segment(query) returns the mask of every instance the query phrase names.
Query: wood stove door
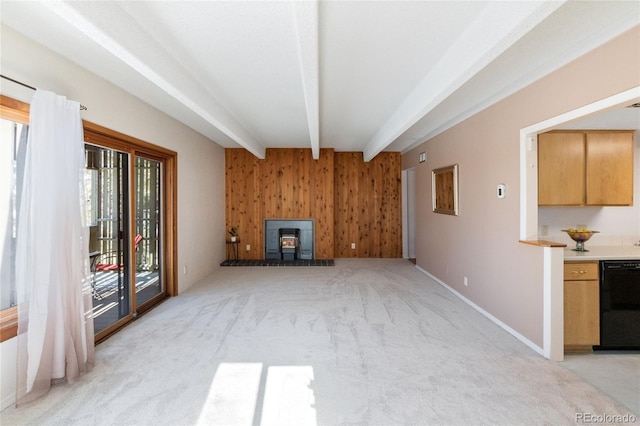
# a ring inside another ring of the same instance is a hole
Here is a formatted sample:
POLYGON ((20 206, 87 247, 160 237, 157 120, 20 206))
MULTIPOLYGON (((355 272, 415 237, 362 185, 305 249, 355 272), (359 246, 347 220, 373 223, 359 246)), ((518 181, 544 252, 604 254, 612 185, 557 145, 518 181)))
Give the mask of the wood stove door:
POLYGON ((277 229, 269 228, 265 230, 265 259, 280 259, 279 234, 279 230, 277 229))

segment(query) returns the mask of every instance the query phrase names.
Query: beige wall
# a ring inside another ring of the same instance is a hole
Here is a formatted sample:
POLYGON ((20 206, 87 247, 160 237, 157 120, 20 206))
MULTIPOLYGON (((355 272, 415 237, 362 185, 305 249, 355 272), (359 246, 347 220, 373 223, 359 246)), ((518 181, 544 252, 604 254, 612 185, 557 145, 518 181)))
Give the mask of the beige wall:
POLYGON ((520 219, 520 162, 519 133, 520 129, 636 86, 640 85, 640 26, 591 52, 502 101, 490 107, 403 155, 403 170, 415 167, 416 189, 416 249, 417 265, 430 273, 539 347, 543 347, 543 272, 542 249, 518 243, 520 219), (460 213, 457 217, 431 213, 431 169, 459 163, 460 213), (496 186, 501 183, 508 185, 506 199, 496 198, 496 186), (427 151, 427 162, 418 164, 418 154, 427 151), (468 288, 463 285, 464 276, 468 277, 468 288))

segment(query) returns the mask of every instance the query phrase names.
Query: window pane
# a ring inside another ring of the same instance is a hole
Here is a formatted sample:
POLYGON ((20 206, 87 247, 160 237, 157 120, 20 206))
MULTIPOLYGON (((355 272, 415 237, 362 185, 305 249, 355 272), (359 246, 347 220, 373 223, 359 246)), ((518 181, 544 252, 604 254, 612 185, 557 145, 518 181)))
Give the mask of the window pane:
POLYGON ((85 211, 85 218, 86 222, 85 226, 96 226, 98 218, 98 198, 97 196, 98 170, 86 168, 84 171, 84 189, 85 211))
POLYGON ((10 307, 15 305, 15 256, 17 221, 17 215, 19 195, 16 189, 20 185, 24 166, 24 150, 29 126, 2 119, 0 119, 0 310, 10 307))
POLYGON ((161 276, 161 255, 160 251, 161 243, 160 239, 161 233, 161 162, 136 156, 135 163, 136 215, 136 234, 141 238, 139 243, 136 247, 136 298, 138 306, 163 292, 161 276))

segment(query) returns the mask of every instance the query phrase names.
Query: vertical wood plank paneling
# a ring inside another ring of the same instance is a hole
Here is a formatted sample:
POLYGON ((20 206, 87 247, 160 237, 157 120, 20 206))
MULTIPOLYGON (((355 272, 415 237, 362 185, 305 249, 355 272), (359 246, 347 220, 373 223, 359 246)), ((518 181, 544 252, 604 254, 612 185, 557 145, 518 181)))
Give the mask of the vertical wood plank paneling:
POLYGON ((343 229, 341 221, 343 209, 343 199, 342 201, 343 192, 338 187, 344 179, 342 173, 343 167, 342 162, 343 156, 337 151, 334 155, 334 216, 333 220, 334 224, 334 253, 335 257, 342 257, 341 248, 343 229))
POLYGON ((389 218, 388 227, 390 231, 390 251, 388 257, 402 257, 402 168, 402 161, 400 152, 389 153, 391 158, 389 164, 390 170, 389 175, 394 177, 390 183, 390 187, 395 189, 390 193, 389 218))
POLYGON ((304 158, 300 156, 300 149, 288 149, 291 166, 290 174, 288 178, 290 182, 290 201, 291 209, 290 218, 300 218, 304 210, 302 204, 302 195, 299 189, 302 185, 302 182, 298 179, 302 178, 303 174, 301 169, 304 167, 304 158))
POLYGON ((380 257, 381 227, 380 221, 381 211, 381 196, 380 191, 383 184, 382 180, 383 178, 380 172, 380 156, 376 156, 368 165, 367 173, 371 182, 370 189, 361 196, 368 197, 371 203, 370 214, 367 219, 371 224, 370 228, 371 232, 369 242, 371 248, 370 257, 380 257))
POLYGON ((374 173, 376 182, 376 189, 374 194, 376 198, 376 208, 377 216, 374 221, 377 228, 374 234, 378 236, 374 239, 375 253, 374 257, 401 257, 402 253, 401 228, 401 158, 399 153, 391 152, 382 152, 370 164, 375 169, 374 173))
POLYGON ((337 257, 344 257, 342 251, 342 247, 344 239, 345 229, 344 223, 345 213, 345 191, 338 187, 345 181, 344 171, 346 170, 344 163, 344 155, 337 151, 334 155, 334 255, 337 257))
POLYGON ((261 187, 264 201, 263 218, 273 218, 278 217, 277 204, 277 181, 276 177, 278 172, 276 163, 277 159, 275 157, 276 153, 271 149, 267 149, 266 152, 265 160, 260 161, 261 172, 262 178, 261 187))
POLYGON ((374 206, 372 194, 372 180, 369 171, 371 163, 365 163, 361 157, 354 156, 352 166, 356 169, 358 174, 356 178, 358 185, 355 200, 357 200, 356 211, 357 216, 354 225, 356 232, 354 236, 355 239, 350 242, 348 249, 350 249, 351 242, 356 242, 356 250, 349 250, 354 254, 350 257, 371 257, 372 253, 372 239, 375 225, 373 222, 374 214, 372 206, 374 206))
POLYGON ((315 211, 320 213, 318 216, 316 235, 319 235, 319 244, 320 252, 324 258, 334 258, 334 240, 335 236, 334 223, 334 153, 333 149, 321 149, 319 158, 315 163, 315 187, 317 188, 315 206, 315 211))
POLYGON ((400 153, 382 153, 369 163, 364 162, 360 152, 335 152, 331 149, 321 149, 318 161, 312 158, 310 149, 267 149, 265 159, 261 161, 244 149, 225 149, 225 180, 226 226, 239 225, 241 242, 240 258, 264 258, 263 224, 265 218, 315 218, 315 256, 319 259, 339 257, 401 257, 401 160, 400 153), (351 242, 356 242, 356 250, 351 249, 351 242), (251 251, 244 250, 247 243, 251 246, 251 251))
POLYGON ((253 259, 263 257, 264 249, 264 244, 262 212, 261 175, 261 171, 259 159, 252 155, 249 160, 251 163, 250 171, 251 175, 247 179, 252 183, 245 188, 244 197, 247 198, 247 204, 251 206, 247 211, 247 215, 251 216, 247 220, 248 224, 247 229, 247 236, 246 243, 243 238, 240 250, 242 259, 253 259), (251 251, 245 251, 246 244, 250 244, 251 251))
POLYGON ((350 163, 348 171, 349 203, 348 211, 349 211, 348 237, 345 249, 348 254, 347 257, 358 257, 359 240, 360 230, 360 220, 358 202, 360 199, 360 193, 359 189, 360 185, 359 176, 360 170, 364 163, 362 157, 362 153, 354 152, 350 154, 350 163), (356 249, 351 249, 351 243, 356 243, 356 249))
MULTIPOLYGON (((243 194, 254 191, 253 187, 254 181, 251 177, 253 170, 253 165, 247 151, 243 149, 225 149, 225 188, 226 186, 225 195, 226 227, 227 231, 233 226, 237 226, 240 238, 243 244, 252 244, 254 237, 254 228, 252 224, 252 219, 254 205, 243 194)), ((240 250, 240 256, 244 253, 240 250)), ((227 238, 230 236, 225 234, 227 238)))
POLYGON ((376 253, 376 257, 385 257, 387 241, 386 216, 388 202, 387 198, 388 194, 388 181, 385 164, 385 156, 383 152, 383 155, 379 156, 374 163, 375 167, 377 204, 377 214, 375 222, 377 227, 376 253))
MULTIPOLYGON (((252 238, 249 213, 252 207, 249 203, 250 200, 243 195, 252 190, 253 180, 247 178, 248 174, 252 171, 252 163, 247 158, 246 153, 242 152, 238 156, 242 156, 242 160, 238 162, 236 167, 239 173, 236 176, 236 193, 234 197, 234 204, 231 208, 235 210, 234 220, 229 223, 229 227, 234 226, 238 226, 238 236, 242 244, 251 244, 252 238)), ((242 255, 242 250, 239 250, 239 255, 242 255)))
POLYGON ((281 149, 273 149, 274 156, 271 167, 274 169, 274 203, 275 211, 272 217, 277 218, 286 218, 285 211, 287 207, 282 204, 287 201, 283 199, 283 190, 282 186, 284 173, 285 173, 286 167, 283 163, 286 159, 283 153, 285 152, 281 149))
POLYGON ((293 201, 293 193, 292 189, 293 183, 293 149, 279 149, 279 159, 280 175, 279 173, 280 197, 281 213, 283 218, 296 218, 293 201))
POLYGON ((287 164, 285 164, 286 158, 283 149, 275 149, 275 159, 274 163, 275 173, 275 185, 276 189, 275 196, 275 206, 276 210, 274 218, 286 218, 287 204, 287 199, 283 197, 284 192, 283 189, 283 178, 286 172, 287 164))
POLYGON ((310 217, 307 212, 308 200, 303 189, 308 183, 305 176, 310 164, 307 163, 303 149, 294 149, 292 152, 292 162, 293 166, 292 171, 292 188, 294 212, 295 217, 310 217))
POLYGON ((314 216, 312 208, 314 205, 311 198, 312 190, 311 174, 314 167, 314 161, 310 150, 306 149, 298 149, 296 152, 297 159, 293 161, 297 164, 297 172, 295 176, 294 182, 297 186, 296 190, 297 206, 297 216, 301 218, 310 218, 314 216))
POLYGON ((345 250, 346 240, 348 237, 348 227, 349 223, 348 208, 348 199, 349 195, 348 186, 348 177, 347 173, 349 166, 349 161, 350 157, 348 153, 336 152, 334 155, 334 245, 334 253, 336 257, 348 257, 345 250))
POLYGON ((335 236, 335 257, 401 257, 402 250, 401 229, 401 158, 399 153, 381 153, 369 163, 364 162, 360 153, 337 152, 335 156, 335 206, 334 210, 335 236), (351 249, 351 242, 356 242, 356 250, 351 249))
POLYGON ((225 149, 225 212, 226 218, 225 229, 229 230, 231 226, 231 222, 237 219, 238 215, 236 211, 236 207, 239 200, 237 195, 238 187, 242 182, 238 179, 239 173, 238 169, 241 167, 242 162, 239 158, 240 150, 234 149, 225 149))

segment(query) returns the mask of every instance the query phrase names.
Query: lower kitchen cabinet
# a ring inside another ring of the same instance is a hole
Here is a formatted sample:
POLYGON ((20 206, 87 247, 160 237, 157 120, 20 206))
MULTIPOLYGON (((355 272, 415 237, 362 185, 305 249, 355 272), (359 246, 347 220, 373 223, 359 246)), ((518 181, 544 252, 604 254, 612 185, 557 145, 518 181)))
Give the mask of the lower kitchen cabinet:
POLYGON ((598 345, 600 338, 599 309, 599 284, 598 261, 591 262, 565 262, 564 267, 564 343, 566 351, 583 350, 591 350, 593 345, 598 345))

